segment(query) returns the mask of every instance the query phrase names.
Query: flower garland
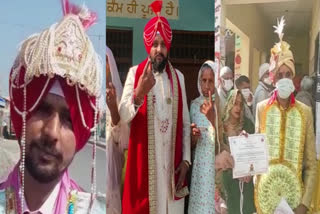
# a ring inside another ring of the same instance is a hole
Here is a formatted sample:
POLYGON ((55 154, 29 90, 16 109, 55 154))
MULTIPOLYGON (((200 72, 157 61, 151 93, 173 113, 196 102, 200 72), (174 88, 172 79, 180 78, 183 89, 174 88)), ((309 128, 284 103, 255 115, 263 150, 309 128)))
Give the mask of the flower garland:
POLYGON ((269 165, 269 172, 261 176, 258 181, 256 188, 257 188, 256 197, 256 203, 257 207, 261 214, 269 214, 274 213, 274 211, 279 204, 282 198, 284 198, 292 209, 296 208, 300 203, 301 198, 302 194, 302 187, 297 177, 292 170, 288 167, 282 164, 269 165))

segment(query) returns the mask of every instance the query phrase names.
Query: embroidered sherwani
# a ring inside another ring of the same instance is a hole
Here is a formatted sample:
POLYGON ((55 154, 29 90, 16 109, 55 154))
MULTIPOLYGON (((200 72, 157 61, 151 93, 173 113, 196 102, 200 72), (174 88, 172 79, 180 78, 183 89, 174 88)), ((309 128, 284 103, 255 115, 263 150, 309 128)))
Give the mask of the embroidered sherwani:
MULTIPOLYGON (((316 157, 315 142, 312 113, 310 108, 304 104, 296 100, 286 109, 281 108, 276 99, 271 104, 268 99, 258 103, 256 115, 256 133, 265 133, 267 137, 267 141, 269 149, 269 156, 270 164, 278 164, 289 167, 292 172, 296 180, 301 186, 302 191, 298 205, 302 204, 309 208, 314 190, 316 178, 316 157)), ((257 197, 258 192, 256 191, 255 197, 257 197)), ((257 207, 257 212, 259 213, 259 207, 257 207)), ((290 207, 293 209, 296 207, 290 207)))
MULTIPOLYGON (((173 200, 170 173, 173 169, 172 155, 172 120, 172 102, 168 102, 168 98, 173 99, 170 83, 167 72, 163 71, 164 72, 154 74, 156 83, 149 93, 153 94, 154 124, 155 148, 155 163, 156 183, 157 213, 162 214, 170 213, 175 214, 184 213, 184 199, 177 200, 173 200)), ((134 84, 137 68, 135 65, 134 67, 130 68, 119 107, 120 116, 122 120, 129 123, 134 118, 138 111, 138 108, 134 106, 133 100, 134 92, 134 84)), ((183 160, 187 160, 190 164, 190 122, 188 108, 186 98, 184 82, 184 76, 176 69, 181 86, 183 105, 183 146, 182 150, 183 154, 183 160)))

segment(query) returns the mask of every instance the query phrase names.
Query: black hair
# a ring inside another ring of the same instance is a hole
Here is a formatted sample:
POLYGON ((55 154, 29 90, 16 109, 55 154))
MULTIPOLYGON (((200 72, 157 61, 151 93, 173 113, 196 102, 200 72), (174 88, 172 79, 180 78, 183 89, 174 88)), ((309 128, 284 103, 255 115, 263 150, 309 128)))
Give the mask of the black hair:
POLYGON ((242 75, 236 79, 235 82, 236 87, 239 88, 243 82, 245 82, 249 84, 250 84, 250 81, 248 77, 244 75, 242 75))

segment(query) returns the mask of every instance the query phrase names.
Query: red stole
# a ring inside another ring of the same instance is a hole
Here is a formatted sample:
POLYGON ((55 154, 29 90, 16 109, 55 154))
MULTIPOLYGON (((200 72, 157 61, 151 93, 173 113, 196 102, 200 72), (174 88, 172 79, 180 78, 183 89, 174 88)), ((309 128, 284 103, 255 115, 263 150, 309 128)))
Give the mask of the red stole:
MULTIPOLYGON (((149 191, 148 168, 148 125, 147 96, 145 96, 143 105, 139 109, 131 124, 126 171, 122 204, 123 214, 149 214, 149 191)), ((177 72, 175 70, 178 87, 178 109, 175 147, 174 162, 174 167, 176 170, 183 158, 182 150, 183 130, 183 113, 182 94, 177 72)), ((142 74, 147 62, 147 59, 138 65, 135 77, 134 88, 136 88, 140 77, 142 74)), ((172 92, 173 90, 173 78, 171 74, 170 66, 167 63, 166 71, 170 80, 172 92)), ((175 175, 175 183, 177 183, 178 175, 175 175)), ((176 196, 175 199, 179 199, 176 196)))

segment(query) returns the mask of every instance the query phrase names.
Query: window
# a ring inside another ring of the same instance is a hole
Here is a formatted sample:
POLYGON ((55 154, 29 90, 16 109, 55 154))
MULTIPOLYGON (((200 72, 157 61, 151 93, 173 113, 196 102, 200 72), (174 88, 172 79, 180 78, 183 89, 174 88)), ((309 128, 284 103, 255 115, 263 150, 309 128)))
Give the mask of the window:
POLYGON ((108 46, 112 51, 116 61, 119 74, 122 83, 124 84, 128 72, 130 67, 132 66, 132 55, 133 39, 132 30, 126 30, 110 29, 108 28, 106 32, 106 42, 108 46))

